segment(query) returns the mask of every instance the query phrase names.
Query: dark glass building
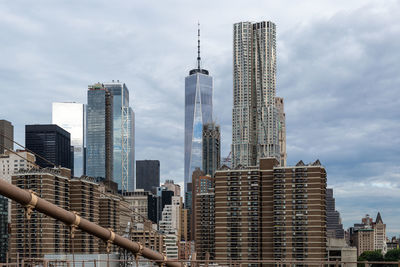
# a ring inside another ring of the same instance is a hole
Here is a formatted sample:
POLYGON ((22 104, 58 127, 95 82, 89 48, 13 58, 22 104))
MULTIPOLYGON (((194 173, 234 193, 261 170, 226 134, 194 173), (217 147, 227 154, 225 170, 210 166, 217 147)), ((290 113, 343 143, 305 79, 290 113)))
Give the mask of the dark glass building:
POLYGON ((214 123, 212 123, 203 125, 203 169, 204 173, 214 177, 215 171, 219 169, 220 163, 220 127, 214 123))
POLYGON ((66 131, 57 125, 51 124, 46 124, 42 125, 25 125, 25 147, 43 158, 37 157, 36 159, 36 163, 43 168, 50 167, 59 166, 71 169, 71 173, 73 173, 73 149, 70 144, 70 133, 66 131))
POLYGON ((87 119, 86 136, 86 175, 102 179, 113 180, 113 99, 112 94, 105 88, 103 84, 98 83, 88 87, 87 119))
POLYGON ((333 189, 331 188, 327 188, 326 191, 326 203, 327 221, 326 225, 327 231, 327 235, 328 237, 339 238, 344 238, 344 231, 339 212, 335 210, 335 199, 333 196, 333 189))
POLYGON ((160 162, 157 160, 139 160, 137 161, 136 162, 136 189, 144 189, 145 191, 149 191, 155 193, 156 188, 160 186, 160 162))
POLYGON ((7 149, 13 150, 13 142, 10 140, 13 140, 13 126, 9 121, 5 120, 0 120, 0 154, 4 154, 5 151, 7 151, 7 149))

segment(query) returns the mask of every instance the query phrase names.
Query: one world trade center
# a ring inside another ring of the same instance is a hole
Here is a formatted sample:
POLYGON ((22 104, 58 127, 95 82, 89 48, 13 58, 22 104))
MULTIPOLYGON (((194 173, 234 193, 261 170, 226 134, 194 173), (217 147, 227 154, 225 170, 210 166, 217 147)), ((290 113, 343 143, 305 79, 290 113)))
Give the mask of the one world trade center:
POLYGON ((212 106, 213 84, 213 79, 207 70, 201 68, 200 47, 200 30, 198 30, 198 47, 197 68, 190 70, 189 75, 185 79, 185 143, 184 148, 185 152, 184 159, 185 164, 184 169, 185 192, 187 192, 187 183, 190 183, 192 179, 192 173, 197 168, 202 168, 202 134, 203 124, 210 123, 212 122, 212 106))

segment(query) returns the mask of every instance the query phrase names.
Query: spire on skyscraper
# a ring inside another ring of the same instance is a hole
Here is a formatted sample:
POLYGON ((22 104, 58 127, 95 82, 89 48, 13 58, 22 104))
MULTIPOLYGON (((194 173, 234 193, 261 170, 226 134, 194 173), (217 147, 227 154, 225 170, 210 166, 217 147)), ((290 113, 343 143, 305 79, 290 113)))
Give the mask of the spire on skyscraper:
POLYGON ((197 63, 197 67, 199 71, 200 69, 200 64, 201 60, 200 53, 200 23, 198 23, 198 50, 197 63))

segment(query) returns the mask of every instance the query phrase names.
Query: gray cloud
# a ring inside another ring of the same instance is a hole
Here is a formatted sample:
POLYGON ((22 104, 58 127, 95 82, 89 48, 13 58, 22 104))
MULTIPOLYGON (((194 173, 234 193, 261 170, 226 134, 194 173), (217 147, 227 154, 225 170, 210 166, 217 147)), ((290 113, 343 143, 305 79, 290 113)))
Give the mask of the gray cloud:
POLYGON ((0 46, 2 57, 0 63, 0 117, 14 122, 17 141, 24 143, 24 124, 51 122, 51 103, 57 101, 73 101, 86 103, 87 84, 118 79, 127 83, 130 90, 130 100, 136 114, 136 159, 159 159, 161 163, 162 180, 167 178, 182 182, 183 175, 184 78, 195 65, 197 20, 201 22, 203 67, 209 69, 215 80, 214 103, 215 118, 222 126, 223 156, 229 154, 231 139, 232 77, 232 23, 239 21, 273 20, 278 25, 278 95, 285 98, 289 163, 294 165, 298 160, 313 161, 318 157, 328 170, 328 184, 334 187, 338 206, 347 227, 358 220, 366 213, 373 215, 380 210, 389 232, 399 234, 398 223, 399 183, 400 137, 399 115, 400 93, 399 62, 400 28, 397 19, 400 15, 398 1, 278 1, 262 4, 257 1, 236 2, 226 1, 203 1, 201 5, 183 1, 114 1, 112 5, 107 1, 74 1, 64 2, 40 1, 33 4, 28 1, 0 3, 0 46))

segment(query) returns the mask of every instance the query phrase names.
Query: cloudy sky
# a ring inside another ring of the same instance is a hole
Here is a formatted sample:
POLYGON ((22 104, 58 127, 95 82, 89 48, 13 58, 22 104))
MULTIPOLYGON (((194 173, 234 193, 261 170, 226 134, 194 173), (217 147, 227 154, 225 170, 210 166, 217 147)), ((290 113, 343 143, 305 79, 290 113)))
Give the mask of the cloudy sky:
POLYGON ((221 125, 223 142, 222 156, 229 155, 231 140, 232 85, 232 26, 234 22, 270 20, 276 23, 278 59, 277 94, 284 97, 287 121, 287 142, 288 164, 295 164, 301 159, 307 163, 318 158, 327 169, 329 186, 333 187, 337 205, 346 227, 358 222, 365 213, 374 216, 380 210, 390 236, 400 234, 400 24, 400 2, 383 0, 285 1, 151 1, 98 1, 0 1, 0 118, 14 123, 16 140, 24 145, 24 124, 51 123, 51 103, 69 101, 86 103, 87 86, 96 82, 105 82, 117 79, 126 83, 130 91, 130 102, 136 114, 136 159, 160 159, 162 180, 168 179, 183 182, 184 78, 195 65, 197 22, 201 22, 203 67, 207 68, 214 78, 214 116, 221 125))

